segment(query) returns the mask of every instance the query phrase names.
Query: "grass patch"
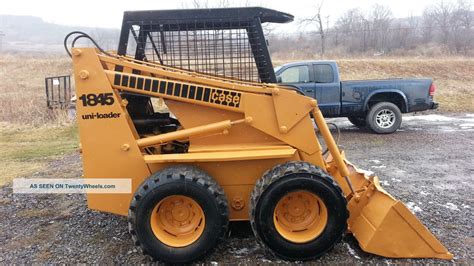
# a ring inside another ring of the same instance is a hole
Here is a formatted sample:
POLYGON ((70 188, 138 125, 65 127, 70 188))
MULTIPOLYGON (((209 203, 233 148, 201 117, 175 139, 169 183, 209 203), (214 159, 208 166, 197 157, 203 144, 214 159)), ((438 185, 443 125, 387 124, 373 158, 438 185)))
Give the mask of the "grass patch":
POLYGON ((0 161, 3 167, 0 170, 0 185, 4 185, 10 182, 13 178, 30 174, 43 168, 50 161, 63 155, 72 153, 78 149, 78 131, 76 126, 52 127, 43 127, 37 128, 25 127, 15 128, 10 125, 0 125, 0 144, 2 148, 0 155, 0 161))

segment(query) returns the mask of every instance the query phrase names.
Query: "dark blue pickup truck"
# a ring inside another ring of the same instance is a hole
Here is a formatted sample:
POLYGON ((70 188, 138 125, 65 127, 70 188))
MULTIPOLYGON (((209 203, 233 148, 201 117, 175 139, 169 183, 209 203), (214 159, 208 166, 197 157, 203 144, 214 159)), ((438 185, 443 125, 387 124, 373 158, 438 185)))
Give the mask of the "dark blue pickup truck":
POLYGON ((286 64, 274 69, 279 83, 290 85, 307 96, 317 99, 319 106, 325 117, 348 117, 349 121, 359 127, 367 126, 376 133, 391 133, 399 129, 402 119, 402 113, 414 112, 437 108, 438 104, 433 101, 435 87, 432 79, 393 79, 349 81, 340 81, 338 68, 335 61, 306 61, 286 64))

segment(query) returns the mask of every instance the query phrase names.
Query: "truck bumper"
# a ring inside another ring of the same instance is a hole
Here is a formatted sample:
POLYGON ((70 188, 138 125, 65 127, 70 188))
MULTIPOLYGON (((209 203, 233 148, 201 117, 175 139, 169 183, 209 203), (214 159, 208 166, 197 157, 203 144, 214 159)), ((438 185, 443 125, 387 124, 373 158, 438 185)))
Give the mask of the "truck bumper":
POLYGON ((436 102, 432 102, 430 109, 437 109, 439 105, 440 104, 436 102))

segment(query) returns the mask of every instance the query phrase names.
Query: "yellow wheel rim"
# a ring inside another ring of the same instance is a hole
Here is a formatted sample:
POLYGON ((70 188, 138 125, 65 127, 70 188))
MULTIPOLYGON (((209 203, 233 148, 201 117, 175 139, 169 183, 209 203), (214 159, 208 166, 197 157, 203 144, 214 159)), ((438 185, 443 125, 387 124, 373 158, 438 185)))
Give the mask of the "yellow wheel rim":
POLYGON ((323 201, 316 195, 307 191, 302 190, 289 193, 279 200, 274 211, 274 220, 275 228, 282 237, 291 242, 296 243, 306 243, 315 239, 322 233, 327 224, 327 209, 323 201))
POLYGON ((203 232, 205 225, 205 218, 204 213, 199 204, 190 197, 178 195, 172 195, 174 196, 169 196, 160 201, 154 208, 150 220, 151 228, 155 236, 163 243, 172 247, 184 247, 193 243, 199 239, 203 232))

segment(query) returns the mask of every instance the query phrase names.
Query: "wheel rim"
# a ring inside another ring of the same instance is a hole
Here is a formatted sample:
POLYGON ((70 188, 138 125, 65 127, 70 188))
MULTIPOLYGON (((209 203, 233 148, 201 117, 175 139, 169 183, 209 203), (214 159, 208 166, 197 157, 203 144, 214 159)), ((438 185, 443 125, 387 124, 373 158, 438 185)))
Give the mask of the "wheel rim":
POLYGON ((303 190, 289 193, 279 200, 274 211, 274 220, 275 228, 282 237, 291 242, 296 243, 305 243, 313 240, 319 236, 327 225, 327 208, 321 199, 314 194, 303 190))
POLYGON ((205 218, 203 210, 198 203, 189 197, 178 195, 172 195, 174 196, 169 196, 160 201, 154 208, 150 220, 151 228, 155 236, 163 243, 172 247, 185 247, 197 241, 202 234, 205 226, 205 218))
POLYGON ((376 115, 376 123, 379 127, 384 128, 389 128, 395 124, 396 117, 394 112, 388 109, 381 109, 376 115))

